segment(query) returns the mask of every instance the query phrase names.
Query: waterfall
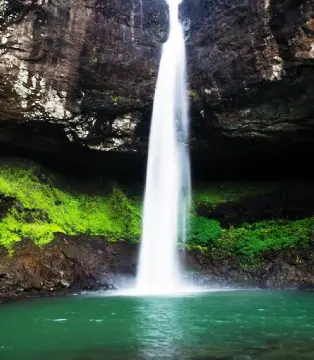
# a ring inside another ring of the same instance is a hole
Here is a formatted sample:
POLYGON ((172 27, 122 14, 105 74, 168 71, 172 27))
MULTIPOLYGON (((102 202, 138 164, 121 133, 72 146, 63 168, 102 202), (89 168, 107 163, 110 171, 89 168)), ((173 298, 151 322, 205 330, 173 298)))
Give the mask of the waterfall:
POLYGON ((190 168, 188 148, 188 137, 189 127, 186 73, 186 67, 184 33, 178 17, 179 0, 169 0, 170 24, 169 38, 163 47, 155 93, 149 143, 148 161, 144 202, 141 247, 136 288, 136 292, 151 293, 161 293, 176 292, 181 286, 177 247, 178 242, 184 242, 186 235, 187 219, 190 203, 190 168))

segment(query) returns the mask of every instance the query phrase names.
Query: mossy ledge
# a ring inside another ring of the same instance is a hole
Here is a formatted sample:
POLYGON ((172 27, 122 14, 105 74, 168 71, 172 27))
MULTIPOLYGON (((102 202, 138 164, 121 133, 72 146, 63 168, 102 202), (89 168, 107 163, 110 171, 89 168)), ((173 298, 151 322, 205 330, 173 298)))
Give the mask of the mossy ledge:
MULTIPOLYGON (((94 195, 75 191, 66 186, 55 176, 35 165, 0 165, 0 245, 5 247, 13 256, 15 244, 23 240, 33 241, 37 246, 43 246, 51 242, 57 233, 69 236, 80 236, 101 237, 107 242, 119 242, 138 243, 140 238, 140 232, 142 200, 140 194, 131 197, 129 190, 124 190, 118 185, 104 186, 94 195)), ((233 259, 240 267, 254 267, 262 263, 271 252, 290 251, 310 248, 314 243, 314 214, 307 213, 306 217, 292 220, 275 214, 271 220, 247 222, 247 215, 242 221, 238 219, 236 225, 218 221, 215 217, 210 215, 223 204, 238 204, 253 198, 260 198, 277 190, 279 184, 267 184, 225 183, 198 185, 193 195, 193 209, 190 219, 190 226, 186 246, 189 250, 209 253, 215 259, 233 259), (200 209, 207 209, 209 215, 203 217, 200 209)))
POLYGON ((15 200, 0 221, 0 244, 12 252, 15 243, 23 239, 30 239, 40 246, 44 245, 53 240, 55 232, 70 235, 79 235, 102 236, 108 241, 138 241, 140 232, 140 204, 137 199, 129 197, 117 186, 113 186, 109 192, 104 190, 104 196, 80 194, 63 189, 57 186, 53 176, 37 167, 31 166, 26 167, 20 166, 0 166, 0 195, 15 200))

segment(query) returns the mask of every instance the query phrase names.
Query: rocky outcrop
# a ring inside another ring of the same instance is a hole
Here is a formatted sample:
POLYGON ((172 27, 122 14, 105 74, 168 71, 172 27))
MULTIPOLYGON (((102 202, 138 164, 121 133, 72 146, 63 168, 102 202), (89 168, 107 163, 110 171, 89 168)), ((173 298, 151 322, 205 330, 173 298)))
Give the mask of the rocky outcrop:
POLYGON ((207 105, 204 109, 204 118, 208 120, 213 118, 213 127, 228 137, 250 137, 278 139, 284 137, 289 138, 293 132, 295 141, 310 139, 309 131, 313 131, 313 104, 312 106, 314 52, 313 5, 311 1, 276 0, 254 1, 200 1, 186 0, 183 13, 191 18, 190 36, 188 40, 190 70, 192 83, 202 102, 207 105))
MULTIPOLYGON (((137 252, 138 246, 126 243, 108 243, 101 238, 58 236, 54 242, 42 248, 37 247, 30 241, 24 241, 16 245, 14 256, 9 256, 7 250, 0 247, 0 301, 8 299, 22 298, 30 296, 51 296, 85 290, 105 290, 117 288, 127 281, 134 278, 136 270, 137 252)), ((264 263, 254 267, 244 268, 231 259, 217 260, 208 252, 190 251, 180 255, 185 263, 188 279, 192 279, 201 285, 223 287, 227 286, 238 287, 287 288, 314 289, 314 261, 311 255, 312 251, 298 250, 299 251, 275 253, 269 255, 264 263)))
MULTIPOLYGON (((64 142, 82 144, 91 149, 128 151, 137 149, 139 145, 135 131, 141 119, 143 109, 151 105, 161 43, 165 38, 167 29, 166 18, 166 4, 155 0, 141 3, 128 0, 122 2, 93 0, 89 1, 26 1, 15 0, 2 2, 2 23, 0 73, 2 77, 1 124, 3 128, 10 127, 11 133, 2 130, 2 141, 14 141, 14 127, 24 126, 25 130, 37 131, 51 139, 50 144, 56 147, 64 142), (45 134, 48 129, 59 131, 57 138, 53 139, 52 134, 45 134), (54 124, 48 127, 44 124, 54 124)), ((38 146, 38 144, 25 141, 27 146, 38 146)))
MULTIPOLYGON (((1 32, 0 39, 0 141, 6 150, 10 147, 54 155, 66 152, 70 159, 96 158, 95 163, 110 161, 106 153, 125 153, 141 165, 146 151, 151 109, 162 42, 166 39, 168 27, 168 13, 166 3, 158 0, 109 0, 70 0, 1 0, 0 5, 1 32)), ((191 141, 193 152, 200 157, 201 166, 217 166, 229 159, 227 166, 232 166, 234 157, 245 164, 249 157, 253 162, 266 155, 279 153, 299 157, 312 151, 314 121, 313 117, 314 51, 313 2, 309 0, 260 0, 254 1, 184 0, 181 6, 181 16, 186 30, 193 135, 191 141)))
POLYGON ((210 253, 204 253, 196 251, 189 254, 186 260, 187 267, 192 271, 191 275, 194 280, 204 286, 221 287, 255 287, 271 289, 283 289, 292 288, 302 290, 314 290, 314 269, 313 271, 314 260, 311 255, 312 249, 305 249, 307 250, 287 251, 269 254, 265 257, 264 262, 252 267, 242 267, 233 259, 224 259, 220 260, 214 259, 210 253))
POLYGON ((125 243, 108 243, 102 238, 71 237, 59 236, 54 242, 45 247, 40 248, 30 241, 25 241, 17 244, 14 251, 14 255, 10 256, 5 248, 0 247, 0 300, 31 296, 42 296, 73 292, 77 290, 111 289, 116 283, 113 276, 134 275, 136 266, 136 246, 125 243))

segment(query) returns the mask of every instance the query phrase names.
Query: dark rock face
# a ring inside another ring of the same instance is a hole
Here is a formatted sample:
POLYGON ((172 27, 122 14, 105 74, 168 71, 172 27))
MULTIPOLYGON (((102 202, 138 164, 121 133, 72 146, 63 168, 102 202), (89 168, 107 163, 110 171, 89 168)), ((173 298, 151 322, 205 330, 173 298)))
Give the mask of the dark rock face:
POLYGON ((99 238, 83 238, 59 237, 56 241, 43 248, 36 247, 30 240, 17 244, 13 258, 9 257, 6 248, 0 248, 0 299, 12 298, 39 295, 50 295, 78 290, 110 289, 113 285, 112 275, 134 275, 136 266, 136 246, 125 243, 110 244, 99 238))
POLYGON ((217 220, 223 228, 237 227, 245 223, 252 223, 268 220, 281 219, 298 220, 314 216, 313 208, 314 196, 312 189, 313 185, 312 182, 303 182, 299 184, 295 182, 283 181, 277 184, 277 189, 273 189, 266 193, 247 197, 240 199, 220 204, 214 207, 208 206, 204 204, 200 205, 196 209, 197 214, 204 217, 217 220))
POLYGON ((273 289, 275 288, 280 289, 293 288, 301 290, 314 290, 314 269, 313 271, 314 260, 311 254, 313 249, 294 251, 269 254, 264 264, 249 268, 242 268, 230 259, 226 259, 219 261, 213 258, 210 253, 193 252, 188 254, 186 261, 187 267, 194 271, 198 275, 194 278, 203 285, 212 286, 226 286, 255 287, 273 289))
POLYGON ((311 1, 274 0, 245 2, 241 1, 202 1, 186 0, 184 9, 186 16, 191 16, 191 35, 188 41, 190 71, 193 85, 199 90, 201 99, 213 113, 208 114, 207 119, 213 118, 215 128, 230 137, 289 138, 292 133, 299 133, 293 138, 301 140, 310 139, 308 131, 313 129, 313 106, 312 102, 313 84, 313 32, 310 28, 314 9, 311 1))
MULTIPOLYGON (((165 38, 167 29, 166 16, 166 4, 155 0, 143 3, 126 0, 122 2, 93 0, 89 1, 14 1, 2 3, 2 22, 0 71, 2 78, 1 124, 4 129, 9 125, 11 131, 2 131, 2 141, 14 141, 15 127, 19 128, 24 125, 26 131, 34 131, 49 139, 54 151, 61 144, 74 143, 83 144, 92 149, 103 150, 137 150, 139 140, 134 134, 142 115, 141 111, 151 105, 156 77, 161 43, 165 38), (56 132, 56 137, 49 135, 49 129, 56 132), (54 125, 45 128, 46 123, 54 125)), ((25 145, 37 148, 41 145, 25 140, 25 145)))
MULTIPOLYGON (((142 154, 146 152, 150 116, 162 42, 166 39, 168 28, 168 10, 165 2, 154 0, 109 0, 50 1, 2 0, 0 4, 0 76, 1 80, 0 93, 0 142, 5 145, 50 154, 68 153, 70 160, 79 152, 81 161, 85 157, 108 160, 107 152, 129 153, 135 162, 143 163, 142 154)), ((314 6, 312 0, 263 0, 244 2, 240 0, 184 0, 181 6, 181 16, 186 28, 192 123, 193 134, 191 140, 193 152, 202 164, 219 166, 220 162, 228 159, 231 167, 235 156, 239 163, 276 153, 295 155, 308 153, 312 147, 314 131, 314 87, 314 37, 313 20, 314 6)))
MULTIPOLYGON (((36 247, 30 240, 16 244, 14 256, 10 258, 5 248, 0 248, 0 300, 19 298, 29 296, 49 296, 83 290, 95 290, 102 289, 106 290, 119 287, 122 278, 135 277, 138 246, 126 243, 106 243, 104 239, 98 238, 59 236, 54 242, 43 248, 36 247)), ((282 288, 293 287, 301 289, 314 289, 314 261, 311 255, 313 249, 309 251, 296 251, 277 254, 271 254, 264 264, 254 268, 247 269, 241 268, 233 261, 226 259, 222 261, 213 258, 210 253, 203 253, 196 251, 181 254, 187 270, 195 275, 195 279, 203 285, 218 286, 235 286, 273 288, 282 288)))

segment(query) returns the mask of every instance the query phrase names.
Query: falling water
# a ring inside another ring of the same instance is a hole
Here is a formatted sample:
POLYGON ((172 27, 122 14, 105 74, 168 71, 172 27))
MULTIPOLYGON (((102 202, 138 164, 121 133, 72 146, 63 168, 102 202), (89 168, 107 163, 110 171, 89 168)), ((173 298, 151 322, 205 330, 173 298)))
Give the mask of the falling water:
POLYGON ((178 17, 178 0, 169 0, 170 22, 170 30, 168 41, 164 44, 155 92, 153 111, 150 136, 142 231, 142 237, 136 291, 147 293, 164 293, 180 291, 181 285, 179 266, 177 256, 177 242, 185 242, 187 212, 190 204, 190 166, 187 146, 189 126, 186 78, 186 67, 184 33, 178 17))

